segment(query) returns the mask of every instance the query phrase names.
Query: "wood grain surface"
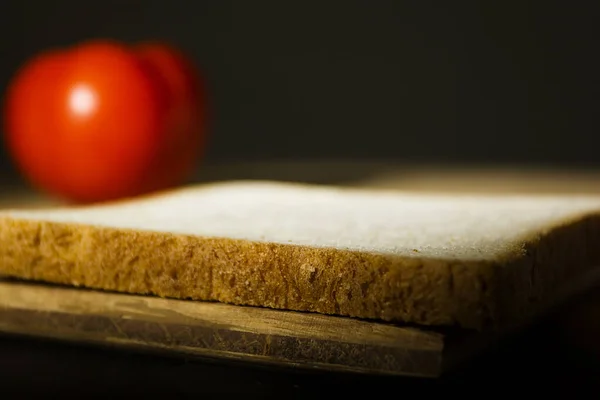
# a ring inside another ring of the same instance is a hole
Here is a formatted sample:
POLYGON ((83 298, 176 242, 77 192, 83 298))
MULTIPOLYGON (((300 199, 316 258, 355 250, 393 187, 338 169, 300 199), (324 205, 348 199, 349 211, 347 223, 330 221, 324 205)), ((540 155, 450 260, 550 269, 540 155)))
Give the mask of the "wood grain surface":
POLYGON ((441 372, 444 337, 438 333, 365 321, 312 314, 280 311, 250 307, 242 307, 216 303, 185 301, 119 294, 18 282, 0 281, 0 330, 5 332, 57 338, 81 342, 91 342, 147 348, 196 355, 228 358, 322 369, 432 377, 438 376, 441 372))

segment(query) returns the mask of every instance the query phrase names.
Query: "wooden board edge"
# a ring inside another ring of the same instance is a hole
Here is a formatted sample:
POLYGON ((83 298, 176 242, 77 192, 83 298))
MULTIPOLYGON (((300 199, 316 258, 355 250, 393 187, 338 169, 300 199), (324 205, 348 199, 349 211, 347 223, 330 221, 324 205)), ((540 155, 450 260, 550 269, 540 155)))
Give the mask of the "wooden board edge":
POLYGON ((415 373, 379 370, 328 363, 309 362, 299 362, 263 356, 223 351, 215 351, 194 347, 186 347, 182 346, 175 348, 153 343, 149 343, 124 339, 97 338, 89 337, 84 339, 59 333, 51 334, 47 331, 41 332, 14 330, 0 324, 0 334, 21 338, 27 338, 49 340, 69 344, 90 346, 98 348, 121 350, 147 355, 153 355, 169 357, 184 357, 187 361, 200 360, 210 360, 222 363, 235 363, 235 365, 249 365, 263 367, 283 368, 307 372, 333 372, 374 375, 432 379, 438 378, 440 373, 415 373))
POLYGON ((403 328, 339 317, 295 313, 291 321, 289 312, 227 305, 141 297, 147 307, 136 312, 125 313, 118 305, 125 301, 130 306, 140 301, 140 296, 97 292, 86 290, 0 282, 0 331, 8 333, 53 338, 75 342, 103 344, 119 347, 146 349, 186 355, 231 359, 267 364, 324 370, 437 378, 441 373, 444 336, 409 328, 403 328), (161 309, 151 307, 157 302, 174 310, 198 306, 204 316, 172 312, 166 317, 160 315, 161 309), (226 321, 232 314, 222 313, 224 307, 233 312, 239 310, 258 317, 235 321, 226 321), (85 305, 90 299, 101 305, 88 314, 72 306, 73 300, 85 305), (17 291, 21 297, 37 298, 40 302, 14 301, 17 291), (331 335, 331 326, 346 332, 341 336, 331 335), (350 329, 363 328, 362 334, 354 336, 350 329), (279 321, 280 329, 270 329, 274 321, 279 321), (41 304, 44 298, 48 299, 48 308, 41 304), (68 302, 62 308, 56 308, 62 301, 68 302), (108 299, 117 299, 122 302, 102 301, 108 299))

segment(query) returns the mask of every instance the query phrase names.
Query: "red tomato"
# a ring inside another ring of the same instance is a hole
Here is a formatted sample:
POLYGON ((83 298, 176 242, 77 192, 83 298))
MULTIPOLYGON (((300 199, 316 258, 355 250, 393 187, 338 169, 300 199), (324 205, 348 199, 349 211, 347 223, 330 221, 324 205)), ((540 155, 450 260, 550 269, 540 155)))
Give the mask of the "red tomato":
POLYGON ((63 79, 67 57, 64 52, 53 51, 40 54, 22 67, 11 83, 7 91, 5 103, 5 117, 4 121, 7 145, 15 162, 24 175, 31 180, 34 185, 47 191, 60 185, 61 173, 59 169, 60 161, 56 158, 58 141, 47 140, 51 134, 50 129, 56 123, 57 109, 59 104, 57 100, 57 90, 63 79))
POLYGON ((163 153, 162 161, 164 168, 157 179, 164 185, 170 185, 175 180, 181 180, 193 169, 193 165, 205 143, 205 117, 203 113, 205 106, 202 96, 202 83, 192 61, 184 54, 166 43, 154 42, 139 44, 136 49, 139 56, 153 66, 157 72, 165 80, 169 93, 170 105, 169 124, 173 129, 163 153))
POLYGON ((100 201, 140 194, 149 190, 152 170, 161 150, 168 126, 166 118, 168 107, 166 90, 160 79, 153 75, 148 67, 124 46, 109 42, 91 42, 76 48, 72 52, 59 96, 62 108, 59 113, 52 137, 61 143, 61 162, 65 179, 61 191, 75 201, 100 201))
POLYGON ((23 173, 37 186, 51 193, 75 202, 95 202, 133 196, 177 184, 190 170, 196 155, 194 151, 198 146, 195 108, 198 104, 195 97, 188 93, 188 80, 180 82, 172 78, 179 76, 176 65, 170 69, 163 66, 164 58, 143 55, 115 42, 95 41, 82 44, 67 52, 45 55, 35 58, 18 73, 7 94, 6 114, 8 146, 23 173))

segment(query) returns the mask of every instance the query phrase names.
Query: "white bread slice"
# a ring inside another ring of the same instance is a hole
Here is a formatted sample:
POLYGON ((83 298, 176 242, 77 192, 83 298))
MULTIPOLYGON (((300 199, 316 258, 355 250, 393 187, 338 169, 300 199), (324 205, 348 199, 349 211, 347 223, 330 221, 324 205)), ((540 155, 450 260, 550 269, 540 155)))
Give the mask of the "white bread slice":
POLYGON ((89 207, 0 212, 0 273, 21 278, 127 292, 326 313, 430 325, 457 325, 469 328, 499 326, 528 315, 563 285, 587 270, 600 265, 600 196, 437 195, 252 181, 202 185, 138 199, 89 207))

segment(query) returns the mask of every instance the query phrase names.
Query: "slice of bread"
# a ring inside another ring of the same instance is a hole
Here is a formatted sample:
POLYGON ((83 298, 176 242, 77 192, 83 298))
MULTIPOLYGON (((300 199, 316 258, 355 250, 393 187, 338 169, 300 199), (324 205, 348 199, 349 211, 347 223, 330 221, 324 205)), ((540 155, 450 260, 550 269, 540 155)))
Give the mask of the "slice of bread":
POLYGON ((428 325, 455 325, 467 328, 499 327, 526 317, 543 305, 565 284, 600 265, 600 197, 586 196, 443 195, 357 189, 252 181, 202 185, 138 199, 85 207, 44 210, 18 210, 0 212, 0 274, 21 278, 116 291, 333 314, 428 325))

